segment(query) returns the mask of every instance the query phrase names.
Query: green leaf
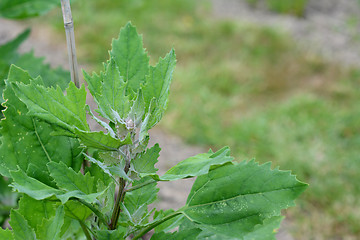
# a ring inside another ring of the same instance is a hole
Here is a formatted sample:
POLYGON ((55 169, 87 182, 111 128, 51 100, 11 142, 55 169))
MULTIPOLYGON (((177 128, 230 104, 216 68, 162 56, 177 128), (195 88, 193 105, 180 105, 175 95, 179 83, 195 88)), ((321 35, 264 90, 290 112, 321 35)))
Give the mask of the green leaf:
POLYGON ((14 240, 13 233, 13 231, 8 229, 4 229, 0 228, 0 239, 9 240, 14 240))
POLYGON ((29 52, 30 53, 21 54, 17 60, 13 63, 19 67, 26 70, 33 78, 40 76, 43 80, 45 87, 52 87, 56 88, 58 86, 64 91, 68 86, 71 79, 69 71, 66 71, 59 67, 55 69, 51 68, 49 64, 44 64, 44 58, 40 57, 35 57, 33 51, 29 52))
POLYGON ((39 201, 32 198, 26 195, 24 195, 20 198, 19 205, 19 210, 17 210, 26 220, 31 228, 35 230, 36 235, 39 236, 37 235, 45 229, 39 229, 38 226, 40 226, 43 222, 43 221, 51 218, 55 216, 56 210, 58 207, 60 203, 55 201, 51 201, 45 200, 39 201))
POLYGON ((136 32, 136 28, 129 23, 125 27, 120 30, 119 38, 112 41, 112 49, 110 53, 111 57, 114 58, 116 63, 125 82, 127 82, 127 87, 126 91, 127 95, 133 92, 137 92, 140 87, 140 84, 145 81, 145 77, 149 71, 149 58, 146 53, 143 44, 142 37, 136 32))
POLYGON ((18 211, 12 210, 11 211, 10 218, 11 218, 10 222, 9 222, 13 230, 14 238, 16 240, 36 240, 35 232, 34 231, 28 224, 26 220, 18 211))
POLYGON ((15 66, 11 66, 4 96, 7 100, 6 104, 7 108, 4 114, 6 118, 0 122, 0 173, 5 176, 10 177, 10 171, 15 170, 19 167, 29 175, 47 184, 50 184, 49 179, 40 176, 48 175, 46 165, 49 161, 62 162, 69 166, 73 166, 75 169, 79 169, 82 161, 81 156, 81 151, 77 140, 61 136, 50 136, 53 130, 52 126, 26 114, 28 111, 25 104, 18 99, 10 85, 12 83, 16 81, 28 84, 31 78, 29 74, 23 70, 15 66))
POLYGON ((201 230, 196 228, 191 228, 193 229, 187 229, 177 232, 171 233, 167 233, 163 232, 155 233, 151 238, 151 240, 169 240, 167 239, 176 240, 188 240, 197 239, 197 236, 200 234, 201 230))
POLYGON ((164 181, 171 181, 185 178, 190 177, 199 176, 203 175, 207 173, 212 169, 218 167, 222 165, 231 163, 234 157, 229 156, 230 150, 227 146, 214 153, 202 153, 184 160, 180 162, 165 173, 165 174, 159 178, 164 181))
MULTIPOLYGON (((1 51, 0 59, 7 61, 9 63, 11 62, 9 61, 13 61, 16 59, 17 55, 16 51, 21 44, 22 43, 27 39, 30 34, 30 29, 27 29, 21 33, 15 38, 4 44, 0 46, 0 53, 1 51)), ((0 5, 1 7, 1 2, 0 5)), ((0 11, 1 13, 1 9, 0 11)))
POLYGON ((73 201, 69 200, 71 201, 66 202, 65 206, 64 204, 65 214, 66 216, 72 219, 84 221, 85 220, 92 214, 92 211, 88 208, 77 201, 73 201))
POLYGON ((96 192, 96 187, 94 178, 88 172, 85 176, 80 172, 75 172, 72 168, 68 168, 65 164, 61 163, 50 162, 47 165, 51 176, 54 180, 59 188, 68 191, 79 191, 85 194, 90 194, 96 192))
POLYGON ((129 133, 123 140, 116 138, 112 137, 110 134, 106 134, 103 132, 97 132, 83 131, 75 128, 74 131, 76 135, 81 141, 81 143, 87 147, 90 147, 95 148, 100 150, 111 151, 117 151, 121 146, 129 144, 133 144, 129 133))
POLYGON ((79 130, 87 131, 91 130, 87 124, 86 119, 85 103, 86 99, 86 91, 84 85, 79 89, 71 82, 67 90, 67 95, 65 96, 60 88, 47 88, 37 85, 31 81, 30 84, 26 85, 22 83, 17 83, 12 85, 16 94, 27 106, 30 116, 35 116, 50 123, 55 124, 73 134, 76 126, 79 130))
POLYGON ((126 229, 120 226, 115 230, 100 230, 96 231, 97 239, 98 240, 116 240, 123 239, 123 238, 126 233, 126 229))
POLYGON ((150 67, 150 73, 146 78, 146 82, 143 87, 144 97, 146 105, 146 109, 148 108, 152 99, 155 98, 157 107, 151 116, 150 125, 152 127, 161 120, 163 114, 167 107, 170 86, 174 69, 175 69, 176 60, 175 51, 171 50, 166 56, 165 58, 160 58, 158 64, 154 67, 150 67))
POLYGON ((138 155, 132 162, 134 171, 138 173, 139 173, 141 177, 145 177, 144 176, 156 174, 157 169, 155 168, 155 164, 157 163, 159 155, 159 153, 161 149, 159 146, 159 144, 155 144, 152 148, 147 149, 144 153, 138 155))
POLYGON ((32 17, 38 16, 42 15, 46 13, 56 6, 58 6, 59 2, 55 0, 45 0, 47 1, 39 0, 2 0, 0 3, 0 16, 8 18, 18 19, 22 19, 32 17))
MULTIPOLYGON (((160 190, 156 187, 157 183, 155 182, 150 184, 149 184, 140 188, 127 193, 124 200, 124 204, 129 214, 131 219, 129 219, 132 223, 139 224, 143 223, 143 222, 147 216, 148 211, 147 206, 155 201, 157 197, 157 192, 160 190)), ((152 179, 149 177, 145 177, 138 181, 134 181, 132 187, 140 185, 152 179)))
POLYGON ((38 235, 38 239, 48 240, 49 239, 56 240, 60 240, 60 237, 61 229, 64 223, 64 208, 63 206, 59 206, 54 217, 50 219, 44 221, 42 225, 38 227, 41 231, 36 235, 38 235))
POLYGON ((244 236, 231 237, 219 234, 206 230, 206 227, 203 228, 202 231, 197 238, 199 240, 216 240, 220 239, 225 240, 252 240, 257 239, 272 240, 276 240, 276 234, 278 229, 279 229, 281 222, 283 218, 282 216, 274 216, 276 217, 269 218, 264 220, 263 224, 256 225, 253 231, 249 233, 244 236))
POLYGON ((19 171, 11 171, 10 174, 13 179, 13 183, 11 185, 16 191, 24 193, 37 200, 41 200, 52 196, 58 194, 62 194, 62 192, 49 186, 44 184, 37 180, 26 175, 22 170, 17 170, 19 171))
POLYGON ((10 187, 7 185, 9 185, 9 181, 5 180, 4 178, 0 176, 0 204, 1 214, 3 214, 5 210, 11 207, 15 207, 17 204, 17 202, 18 194, 14 193, 10 187))
POLYGON ((209 172, 209 174, 198 177, 193 186, 186 205, 182 211, 190 220, 205 226, 210 231, 232 237, 243 236, 253 231, 256 225, 261 224, 267 218, 280 215, 281 210, 295 205, 293 200, 299 196, 306 188, 307 184, 301 183, 292 175, 287 171, 281 171, 277 169, 271 170, 270 163, 259 165, 253 161, 247 162, 244 161, 236 165, 225 165, 209 172))

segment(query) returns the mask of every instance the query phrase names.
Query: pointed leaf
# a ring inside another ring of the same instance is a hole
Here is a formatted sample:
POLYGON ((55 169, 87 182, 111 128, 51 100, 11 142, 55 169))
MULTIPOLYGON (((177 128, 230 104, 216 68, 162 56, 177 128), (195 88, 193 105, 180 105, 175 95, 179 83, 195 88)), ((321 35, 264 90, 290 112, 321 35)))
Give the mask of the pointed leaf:
POLYGON ((74 132, 79 139, 80 139, 82 144, 83 144, 87 147, 95 148, 100 150, 111 151, 117 151, 120 147, 124 145, 130 144, 132 143, 130 135, 129 136, 128 134, 126 138, 122 140, 117 138, 112 137, 110 134, 106 134, 103 132, 97 132, 83 131, 76 128, 75 127, 74 132))
POLYGON ((133 167, 136 172, 140 174, 141 177, 145 177, 144 176, 156 174, 157 169, 155 168, 155 164, 157 163, 159 155, 159 152, 162 150, 159 146, 159 144, 155 144, 152 148, 147 149, 145 153, 140 154, 132 161, 133 167))
POLYGON ((281 210, 294 205, 293 200, 299 196, 306 188, 307 184, 301 183, 292 175, 287 171, 281 171, 277 169, 271 170, 270 163, 259 165, 253 161, 245 162, 245 161, 235 165, 226 165, 210 171, 209 174, 198 177, 194 184, 187 201, 187 205, 182 209, 183 213, 192 221, 196 222, 205 226, 213 232, 232 237, 243 236, 253 231, 256 225, 261 224, 267 218, 280 215, 281 210))
POLYGON ((121 29, 118 39, 113 40, 112 45, 112 49, 110 53, 111 57, 114 58, 117 65, 120 71, 120 75, 124 77, 124 81, 128 83, 126 92, 128 94, 132 91, 136 93, 140 87, 140 84, 145 81, 145 77, 148 73, 149 69, 149 58, 146 53, 143 47, 142 37, 136 32, 136 28, 129 23, 125 27, 121 29))
POLYGON ((150 73, 146 78, 146 82, 143 87, 145 103, 147 104, 145 108, 148 108, 152 98, 155 98, 157 107, 152 115, 151 121, 151 127, 152 127, 161 120, 163 114, 167 106, 170 85, 172 78, 173 72, 175 68, 176 58, 174 50, 171 50, 166 56, 165 58, 160 58, 158 64, 154 67, 150 67, 150 73))
POLYGON ((159 178, 164 181, 171 181, 185 178, 190 177, 199 176, 208 173, 210 169, 220 166, 224 164, 231 163, 234 157, 229 156, 230 149, 228 147, 224 147, 224 148, 215 153, 202 153, 184 160, 180 162, 165 173, 165 174, 159 178))
POLYGON ((21 214, 14 210, 11 210, 10 218, 11 218, 10 222, 9 222, 13 230, 14 238, 16 240, 36 240, 36 238, 34 230, 30 227, 25 219, 21 214))
POLYGON ((86 92, 84 86, 79 89, 71 82, 67 90, 67 95, 65 96, 60 88, 47 88, 35 84, 32 82, 28 85, 17 83, 12 85, 17 96, 26 104, 29 111, 29 115, 38 117, 39 118, 50 123, 55 124, 64 129, 72 133, 74 132, 74 128, 76 127, 81 130, 88 131, 90 130, 88 124, 87 126, 85 108, 86 92))
POLYGON ((85 194, 90 194, 96 192, 95 180, 88 172, 85 176, 80 172, 76 173, 72 168, 68 168, 64 163, 60 163, 51 162, 47 164, 50 174, 53 178, 59 188, 69 191, 79 191, 85 194))

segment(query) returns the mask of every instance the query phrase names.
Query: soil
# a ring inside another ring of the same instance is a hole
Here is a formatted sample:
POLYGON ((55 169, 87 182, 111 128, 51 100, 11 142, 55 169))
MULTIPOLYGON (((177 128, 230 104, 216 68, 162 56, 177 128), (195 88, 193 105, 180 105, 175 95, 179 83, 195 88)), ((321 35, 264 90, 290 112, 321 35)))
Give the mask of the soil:
POLYGON ((260 3, 265 0, 261 0, 257 8, 252 7, 247 4, 245 0, 211 0, 213 8, 214 15, 221 19, 232 19, 244 23, 263 25, 272 27, 288 33, 293 36, 296 42, 301 48, 304 51, 316 52, 329 60, 343 65, 360 66, 360 2, 357 0, 309 0, 303 17, 296 17, 289 15, 281 15, 270 11, 260 3))

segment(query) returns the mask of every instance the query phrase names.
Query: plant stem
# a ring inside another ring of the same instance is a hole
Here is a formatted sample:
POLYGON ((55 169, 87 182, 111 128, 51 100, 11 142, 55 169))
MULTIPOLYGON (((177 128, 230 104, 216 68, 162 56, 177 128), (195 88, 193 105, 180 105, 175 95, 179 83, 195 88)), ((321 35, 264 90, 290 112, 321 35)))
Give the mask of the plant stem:
MULTIPOLYGON (((126 180, 122 178, 120 178, 119 181, 119 191, 117 195, 116 201, 111 219, 111 221, 109 225, 110 230, 112 230, 116 229, 117 224, 120 214, 121 208, 120 210, 121 205, 120 203, 124 201, 125 196, 126 192, 125 185, 126 187, 126 180)), ((125 167, 124 169, 125 173, 128 173, 130 167, 130 163, 131 159, 130 160, 129 146, 126 150, 125 154, 126 156, 126 162, 125 167)))
POLYGON ((64 26, 66 34, 67 45, 69 58, 69 62, 71 75, 71 80, 75 83, 76 87, 80 88, 77 59, 76 54, 75 41, 74 30, 74 26, 71 11, 70 4, 69 0, 61 0, 62 12, 63 14, 64 26))
POLYGON ((139 239, 141 237, 152 229, 166 221, 176 216, 181 214, 181 212, 175 212, 171 214, 160 220, 156 222, 152 223, 144 229, 138 234, 132 239, 134 240, 139 239))
POLYGON ((82 221, 78 220, 85 235, 87 240, 92 240, 92 238, 86 226, 82 221))

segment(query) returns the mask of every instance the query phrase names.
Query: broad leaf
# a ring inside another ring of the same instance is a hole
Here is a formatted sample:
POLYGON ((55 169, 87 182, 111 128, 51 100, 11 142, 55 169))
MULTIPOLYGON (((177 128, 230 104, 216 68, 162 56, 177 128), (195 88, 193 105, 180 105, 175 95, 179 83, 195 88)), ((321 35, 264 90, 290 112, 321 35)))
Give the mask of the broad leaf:
POLYGON ((24 193, 37 200, 41 200, 47 198, 48 198, 57 194, 62 194, 63 192, 61 191, 51 187, 37 180, 26 175, 22 170, 17 170, 19 171, 11 171, 10 173, 13 180, 13 183, 10 185, 14 188, 13 189, 19 192, 24 193))
POLYGON ((259 165, 253 161, 247 162, 244 161, 236 165, 226 165, 210 171, 209 174, 198 177, 194 184, 185 207, 181 210, 190 220, 206 226, 210 231, 232 237, 243 236, 253 231, 256 225, 261 224, 267 218, 280 215, 281 210, 294 205, 293 200, 296 198, 306 189, 307 185, 296 180, 295 176, 291 175, 289 171, 281 171, 277 169, 271 170, 270 163, 259 165))
POLYGON ((38 201, 26 195, 24 195, 20 198, 19 205, 19 209, 17 210, 27 221, 30 227, 35 230, 36 235, 37 235, 45 229, 38 229, 38 225, 39 227, 43 222, 43 221, 48 219, 54 217, 57 209, 60 203, 55 201, 49 201, 45 200, 41 201, 38 201))
POLYGON ((279 229, 281 222, 283 218, 282 216, 274 216, 276 217, 269 218, 264 220, 263 224, 256 225, 253 231, 249 233, 244 236, 231 237, 224 235, 223 235, 206 230, 206 227, 203 228, 201 233, 198 235, 197 239, 200 240, 219 240, 217 239, 226 240, 250 240, 259 239, 272 240, 276 240, 276 234, 278 229, 279 229))
POLYGON ((176 240, 187 240, 197 239, 197 236, 200 234, 201 230, 196 228, 191 228, 193 229, 188 229, 181 231, 177 232, 169 233, 162 232, 156 233, 151 237, 151 240, 169 240, 167 239, 176 240))
POLYGON ((33 80, 27 72, 15 66, 12 65, 7 82, 8 82, 4 95, 7 100, 6 104, 7 108, 4 114, 6 118, 0 122, 0 140, 2 143, 0 146, 0 173, 5 176, 10 177, 9 171, 18 169, 18 166, 29 175, 38 179, 45 183, 50 184, 51 180, 47 177, 40 177, 45 175, 48 176, 46 165, 49 161, 62 162, 69 166, 79 169, 82 161, 81 156, 81 152, 78 141, 67 137, 57 136, 50 136, 53 130, 52 126, 26 114, 28 111, 26 105, 18 99, 10 85, 12 83, 16 81, 28 84, 30 80, 40 82, 39 79, 33 80))
POLYGON ((0 16, 8 18, 19 19, 33 17, 42 15, 46 13, 56 6, 60 5, 59 4, 59 1, 55 0, 45 0, 47 1, 39 0, 2 0, 0 3, 0 16))
POLYGON ((36 240, 36 238, 34 230, 30 227, 25 219, 21 214, 14 210, 11 210, 10 218, 11 218, 10 222, 9 222, 13 230, 15 240, 36 240))
POLYGON ((126 93, 131 94, 132 92, 136 93, 140 87, 140 84, 145 81, 145 77, 149 71, 149 58, 146 53, 143 44, 142 37, 136 32, 136 28, 129 23, 125 27, 121 29, 118 39, 113 40, 112 45, 112 49, 110 53, 111 57, 115 59, 115 62, 118 67, 120 71, 120 75, 123 77, 125 82, 127 82, 127 86, 126 93))
POLYGON ((165 174, 159 178, 164 181, 171 181, 185 178, 189 177, 200 176, 208 173, 210 169, 218 167, 222 165, 231 163, 233 159, 230 155, 230 150, 227 146, 214 153, 202 153, 184 160, 180 162, 165 173, 165 174))

